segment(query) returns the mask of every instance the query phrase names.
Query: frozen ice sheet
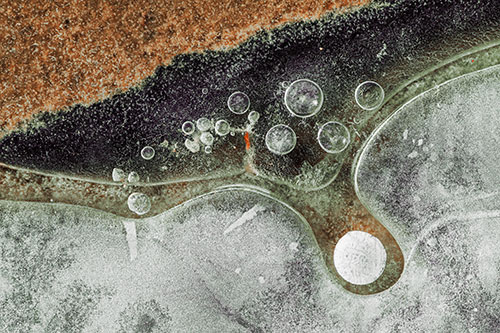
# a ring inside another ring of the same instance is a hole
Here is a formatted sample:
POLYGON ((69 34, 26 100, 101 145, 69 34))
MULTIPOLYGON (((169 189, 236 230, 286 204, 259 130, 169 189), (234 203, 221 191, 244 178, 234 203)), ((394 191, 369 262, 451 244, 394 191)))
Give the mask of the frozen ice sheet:
POLYGON ((369 296, 350 294, 331 279, 309 227, 299 215, 282 203, 258 192, 241 189, 226 189, 199 197, 160 215, 136 222, 137 256, 131 262, 125 219, 83 207, 30 203, 0 202, 0 330, 7 332, 75 331, 88 332, 133 332, 143 330, 154 332, 266 332, 301 331, 306 332, 441 331, 479 328, 494 329, 498 323, 500 262, 498 258, 499 218, 463 219, 429 228, 425 238, 416 244, 401 280, 387 291, 369 296), (247 216, 244 222, 225 235, 225 231, 243 216, 247 216), (244 214, 260 206, 257 214, 244 214))

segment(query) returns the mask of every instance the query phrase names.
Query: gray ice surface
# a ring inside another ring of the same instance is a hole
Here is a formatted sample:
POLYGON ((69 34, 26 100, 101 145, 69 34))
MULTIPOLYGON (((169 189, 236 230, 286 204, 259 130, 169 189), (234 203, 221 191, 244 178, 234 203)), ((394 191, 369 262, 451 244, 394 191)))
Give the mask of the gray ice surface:
POLYGON ((51 204, 1 202, 0 229, 0 331, 7 332, 324 332, 454 331, 494 329, 498 323, 500 282, 495 271, 500 265, 498 258, 498 218, 475 219, 473 224, 463 220, 432 232, 416 249, 400 281, 388 291, 370 296, 356 295, 346 291, 330 278, 310 229, 303 219, 287 206, 265 195, 250 190, 228 189, 202 196, 155 217, 135 222, 86 208, 51 204), (131 241, 130 223, 136 224, 137 243, 131 241))

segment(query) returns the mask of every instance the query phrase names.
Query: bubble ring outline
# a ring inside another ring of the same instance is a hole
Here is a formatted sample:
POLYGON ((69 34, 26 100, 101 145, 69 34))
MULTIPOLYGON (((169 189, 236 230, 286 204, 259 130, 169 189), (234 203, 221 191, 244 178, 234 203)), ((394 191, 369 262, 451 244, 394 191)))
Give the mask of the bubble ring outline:
POLYGON ((385 92, 382 86, 378 83, 374 81, 369 80, 363 82, 358 85, 355 91, 354 95, 356 103, 361 109, 369 111, 372 111, 378 108, 383 104, 385 97, 385 92), (369 108, 362 106, 358 98, 358 93, 361 87, 362 86, 369 83, 372 83, 376 85, 381 90, 382 94, 381 100, 375 107, 369 108))
POLYGON ((300 79, 293 81, 287 88, 284 97, 284 102, 285 106, 289 112, 296 116, 300 118, 308 118, 313 116, 317 114, 321 109, 323 105, 324 99, 324 94, 320 86, 315 82, 309 79, 300 79), (287 103, 287 98, 289 94, 291 87, 298 82, 307 82, 311 83, 319 90, 320 94, 320 100, 316 110, 312 113, 307 115, 300 115, 291 110, 291 109, 287 103))
POLYGON ((228 97, 227 101, 227 105, 229 109, 232 113, 240 115, 244 114, 249 110, 251 102, 249 97, 246 93, 239 91, 235 91, 228 97), (248 104, 244 111, 240 112, 235 112, 230 105, 229 101, 230 101, 233 96, 237 94, 243 94, 248 101, 248 104))
POLYGON ((347 149, 351 142, 351 138, 349 130, 345 125, 337 121, 330 121, 323 124, 318 131, 317 138, 317 140, 320 146, 325 152, 333 154, 337 154, 342 152, 347 149), (324 127, 329 124, 338 124, 341 126, 346 130, 347 134, 347 139, 348 141, 346 145, 340 150, 329 150, 324 147, 320 140, 320 136, 324 128, 324 127))
POLYGON ((273 153, 274 154, 282 156, 287 154, 291 152, 295 148, 297 140, 296 134, 294 130, 289 126, 284 124, 279 124, 270 128, 267 132, 265 138, 265 142, 267 149, 273 153), (288 129, 292 132, 294 140, 293 139, 294 142, 293 147, 289 150, 283 153, 275 150, 271 148, 270 147, 268 143, 268 137, 270 132, 277 127, 284 127, 288 129))

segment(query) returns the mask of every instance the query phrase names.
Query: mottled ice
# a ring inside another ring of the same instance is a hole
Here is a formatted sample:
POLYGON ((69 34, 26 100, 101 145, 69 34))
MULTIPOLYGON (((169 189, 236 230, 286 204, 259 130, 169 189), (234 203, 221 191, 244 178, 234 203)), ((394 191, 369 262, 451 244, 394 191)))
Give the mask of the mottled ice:
POLYGON ((7 332, 117 332, 149 331, 154 332, 364 332, 400 330, 407 331, 461 331, 471 327, 494 328, 498 321, 500 280, 491 270, 499 267, 497 243, 499 218, 475 220, 475 225, 464 221, 433 231, 415 250, 401 279, 392 289, 376 295, 360 296, 347 292, 331 279, 309 228, 299 215, 276 200, 255 192, 240 189, 220 191, 200 197, 158 216, 136 222, 137 242, 131 247, 130 221, 90 209, 63 205, 1 202, 0 330, 7 332))

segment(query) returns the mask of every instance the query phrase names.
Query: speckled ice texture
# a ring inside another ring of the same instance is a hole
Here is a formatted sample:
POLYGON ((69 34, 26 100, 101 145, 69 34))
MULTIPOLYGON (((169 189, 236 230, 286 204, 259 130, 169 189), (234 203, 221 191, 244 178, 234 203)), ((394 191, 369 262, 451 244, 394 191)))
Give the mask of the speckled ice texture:
POLYGON ((437 331, 456 332, 494 332, 499 323, 499 273, 498 247, 500 218, 496 217, 459 218, 451 223, 443 224, 427 233, 424 241, 418 243, 401 279, 389 291, 369 296, 354 295, 333 282, 321 258, 319 249, 306 222, 291 209, 276 200, 257 192, 239 189, 218 191, 190 201, 163 214, 137 222, 137 257, 130 261, 123 219, 94 210, 65 205, 1 202, 0 229, 0 331, 5 332, 344 332, 386 332, 390 331, 421 332, 437 331), (237 227, 230 227, 239 220, 237 227))

